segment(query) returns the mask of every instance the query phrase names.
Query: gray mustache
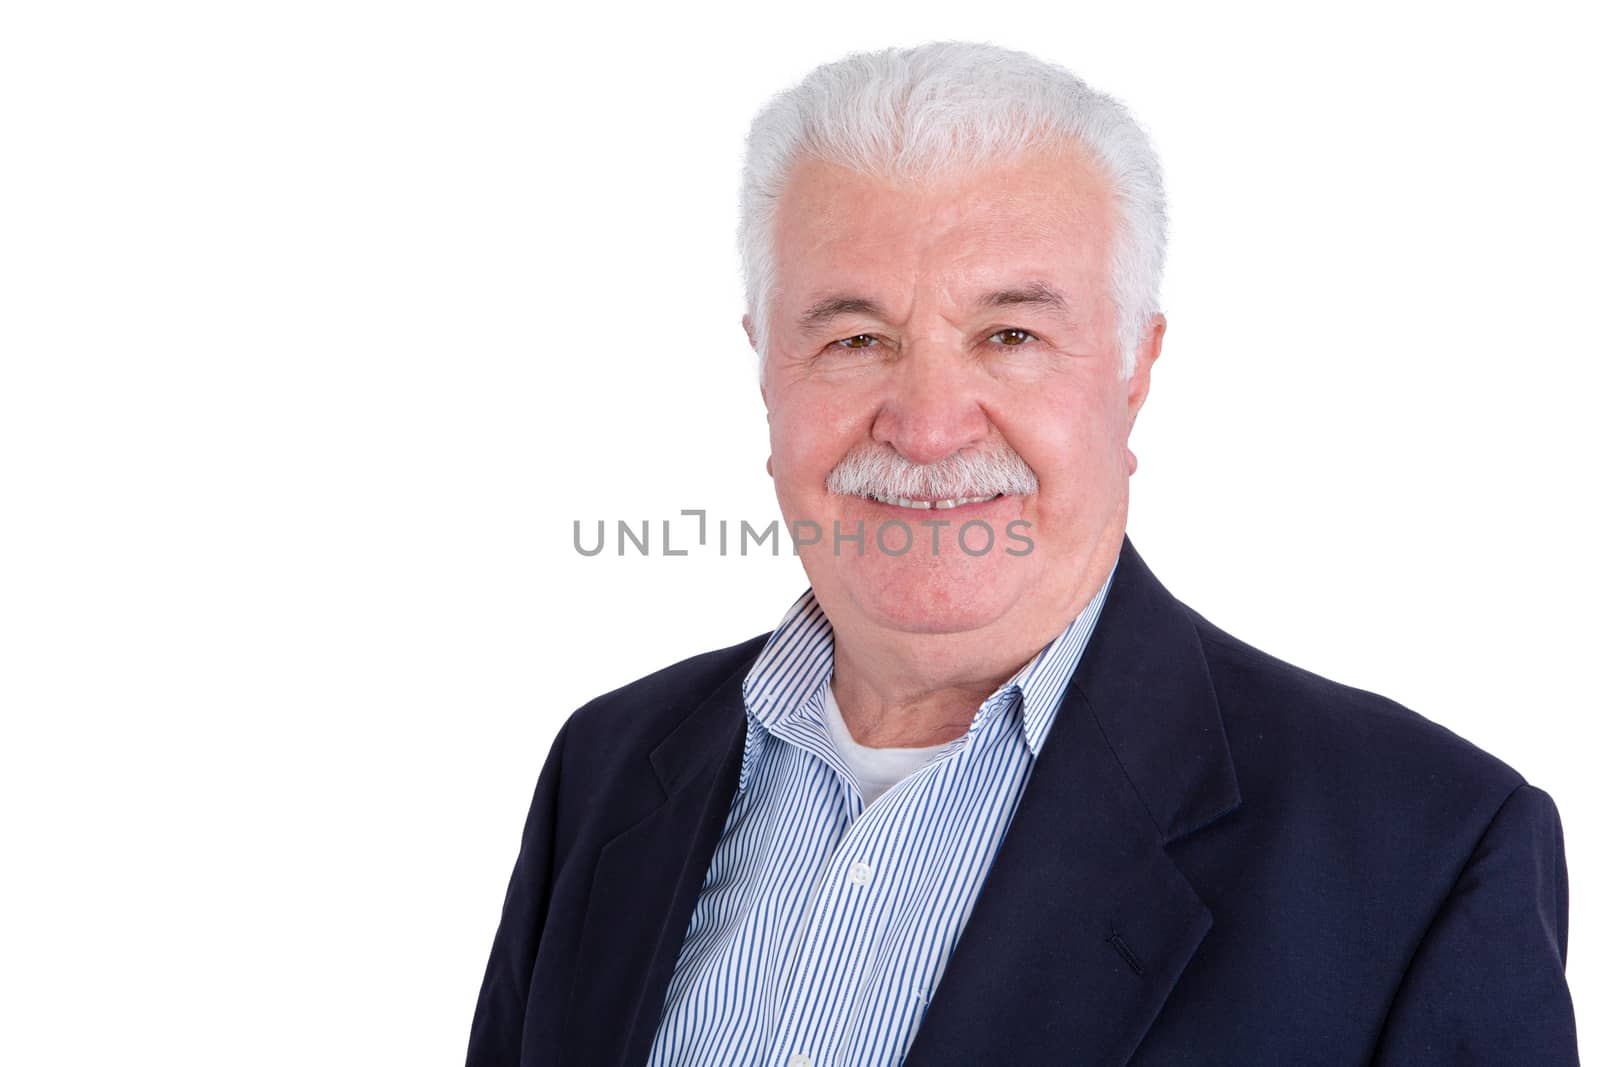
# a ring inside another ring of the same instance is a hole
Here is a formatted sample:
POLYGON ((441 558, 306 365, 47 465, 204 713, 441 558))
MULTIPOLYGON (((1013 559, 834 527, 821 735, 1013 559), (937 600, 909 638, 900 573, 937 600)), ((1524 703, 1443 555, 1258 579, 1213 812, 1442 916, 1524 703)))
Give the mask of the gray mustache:
POLYGON ((914 464, 892 448, 875 442, 855 446, 829 474, 825 484, 830 493, 849 496, 948 499, 1031 494, 1038 490, 1037 477, 1024 460, 1009 445, 1001 444, 983 451, 964 449, 931 464, 914 464))

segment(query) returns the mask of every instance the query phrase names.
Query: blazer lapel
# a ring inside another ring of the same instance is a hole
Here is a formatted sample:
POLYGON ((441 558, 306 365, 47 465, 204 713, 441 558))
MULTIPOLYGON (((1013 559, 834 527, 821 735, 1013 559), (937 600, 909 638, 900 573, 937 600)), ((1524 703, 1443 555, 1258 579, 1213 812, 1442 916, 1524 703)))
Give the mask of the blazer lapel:
POLYGON ((657 804, 602 847, 595 870, 572 977, 568 1039, 562 1064, 644 1064, 649 1054, 667 988, 704 878, 724 826, 738 778, 746 728, 742 686, 749 662, 735 672, 651 753, 650 760, 662 790, 657 804))
POLYGON ((1119 566, 1098 623, 1034 767, 1014 818, 910 1051, 906 1067, 1002 1062, 1009 1064, 1124 1064, 1131 1057, 1211 926, 1211 914, 1165 851, 1167 845, 1239 806, 1238 788, 1199 639, 1184 609, 1162 588, 1125 539, 1119 566))

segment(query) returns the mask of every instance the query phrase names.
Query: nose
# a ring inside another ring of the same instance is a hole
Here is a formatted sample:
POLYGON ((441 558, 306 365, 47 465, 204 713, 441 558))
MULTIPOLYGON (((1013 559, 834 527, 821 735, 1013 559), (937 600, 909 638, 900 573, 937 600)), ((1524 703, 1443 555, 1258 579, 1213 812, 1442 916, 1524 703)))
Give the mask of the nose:
POLYGON ((948 353, 925 347, 908 351, 898 362, 885 399, 874 420, 873 439, 888 444, 908 460, 920 464, 933 463, 966 447, 978 446, 990 433, 990 421, 979 401, 980 371, 967 365, 959 353, 948 353))

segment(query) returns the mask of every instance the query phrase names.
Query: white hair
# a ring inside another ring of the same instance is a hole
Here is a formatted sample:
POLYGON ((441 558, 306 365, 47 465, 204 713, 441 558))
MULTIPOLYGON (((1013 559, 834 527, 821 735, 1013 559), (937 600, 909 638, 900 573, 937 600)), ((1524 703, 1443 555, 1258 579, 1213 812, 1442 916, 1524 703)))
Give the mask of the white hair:
POLYGON ((825 484, 830 493, 886 500, 892 497, 929 501, 968 498, 988 498, 996 495, 1027 496, 1039 491, 1037 476, 1020 454, 1002 439, 984 449, 963 448, 927 465, 914 463, 888 444, 873 440, 859 442, 829 474, 825 484))
POLYGON ((808 157, 886 179, 916 180, 1015 161, 1026 151, 1071 141, 1085 148, 1109 181, 1117 213, 1110 278, 1124 378, 1132 373, 1139 345, 1159 308, 1159 293, 1166 243, 1166 212, 1160 164, 1147 135, 1120 102, 1093 89, 1069 71, 1024 53, 977 42, 933 42, 916 47, 855 54, 814 69, 797 85, 773 98, 754 119, 748 134, 742 184, 739 241, 754 346, 764 361, 770 337, 770 316, 776 289, 775 223, 779 199, 796 162, 808 157))

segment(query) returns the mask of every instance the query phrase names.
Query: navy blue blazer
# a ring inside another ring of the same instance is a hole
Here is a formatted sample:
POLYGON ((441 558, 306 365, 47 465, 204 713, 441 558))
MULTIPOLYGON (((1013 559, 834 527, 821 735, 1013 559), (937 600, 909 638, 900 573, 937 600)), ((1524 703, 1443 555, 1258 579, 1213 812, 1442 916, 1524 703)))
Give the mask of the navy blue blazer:
MULTIPOLYGON (((1576 1065, 1574 1014, 1564 975, 1568 900, 1561 826, 1552 799, 1492 756, 1392 701, 1314 676, 1241 643, 1171 597, 1126 541, 1109 595, 1011 825, 905 1062, 912 1067, 991 1065, 1576 1065)), ((561 728, 540 775, 471 1028, 467 1067, 644 1064, 688 922, 737 785, 746 721, 740 686, 766 636, 684 661, 590 702, 561 728)))

